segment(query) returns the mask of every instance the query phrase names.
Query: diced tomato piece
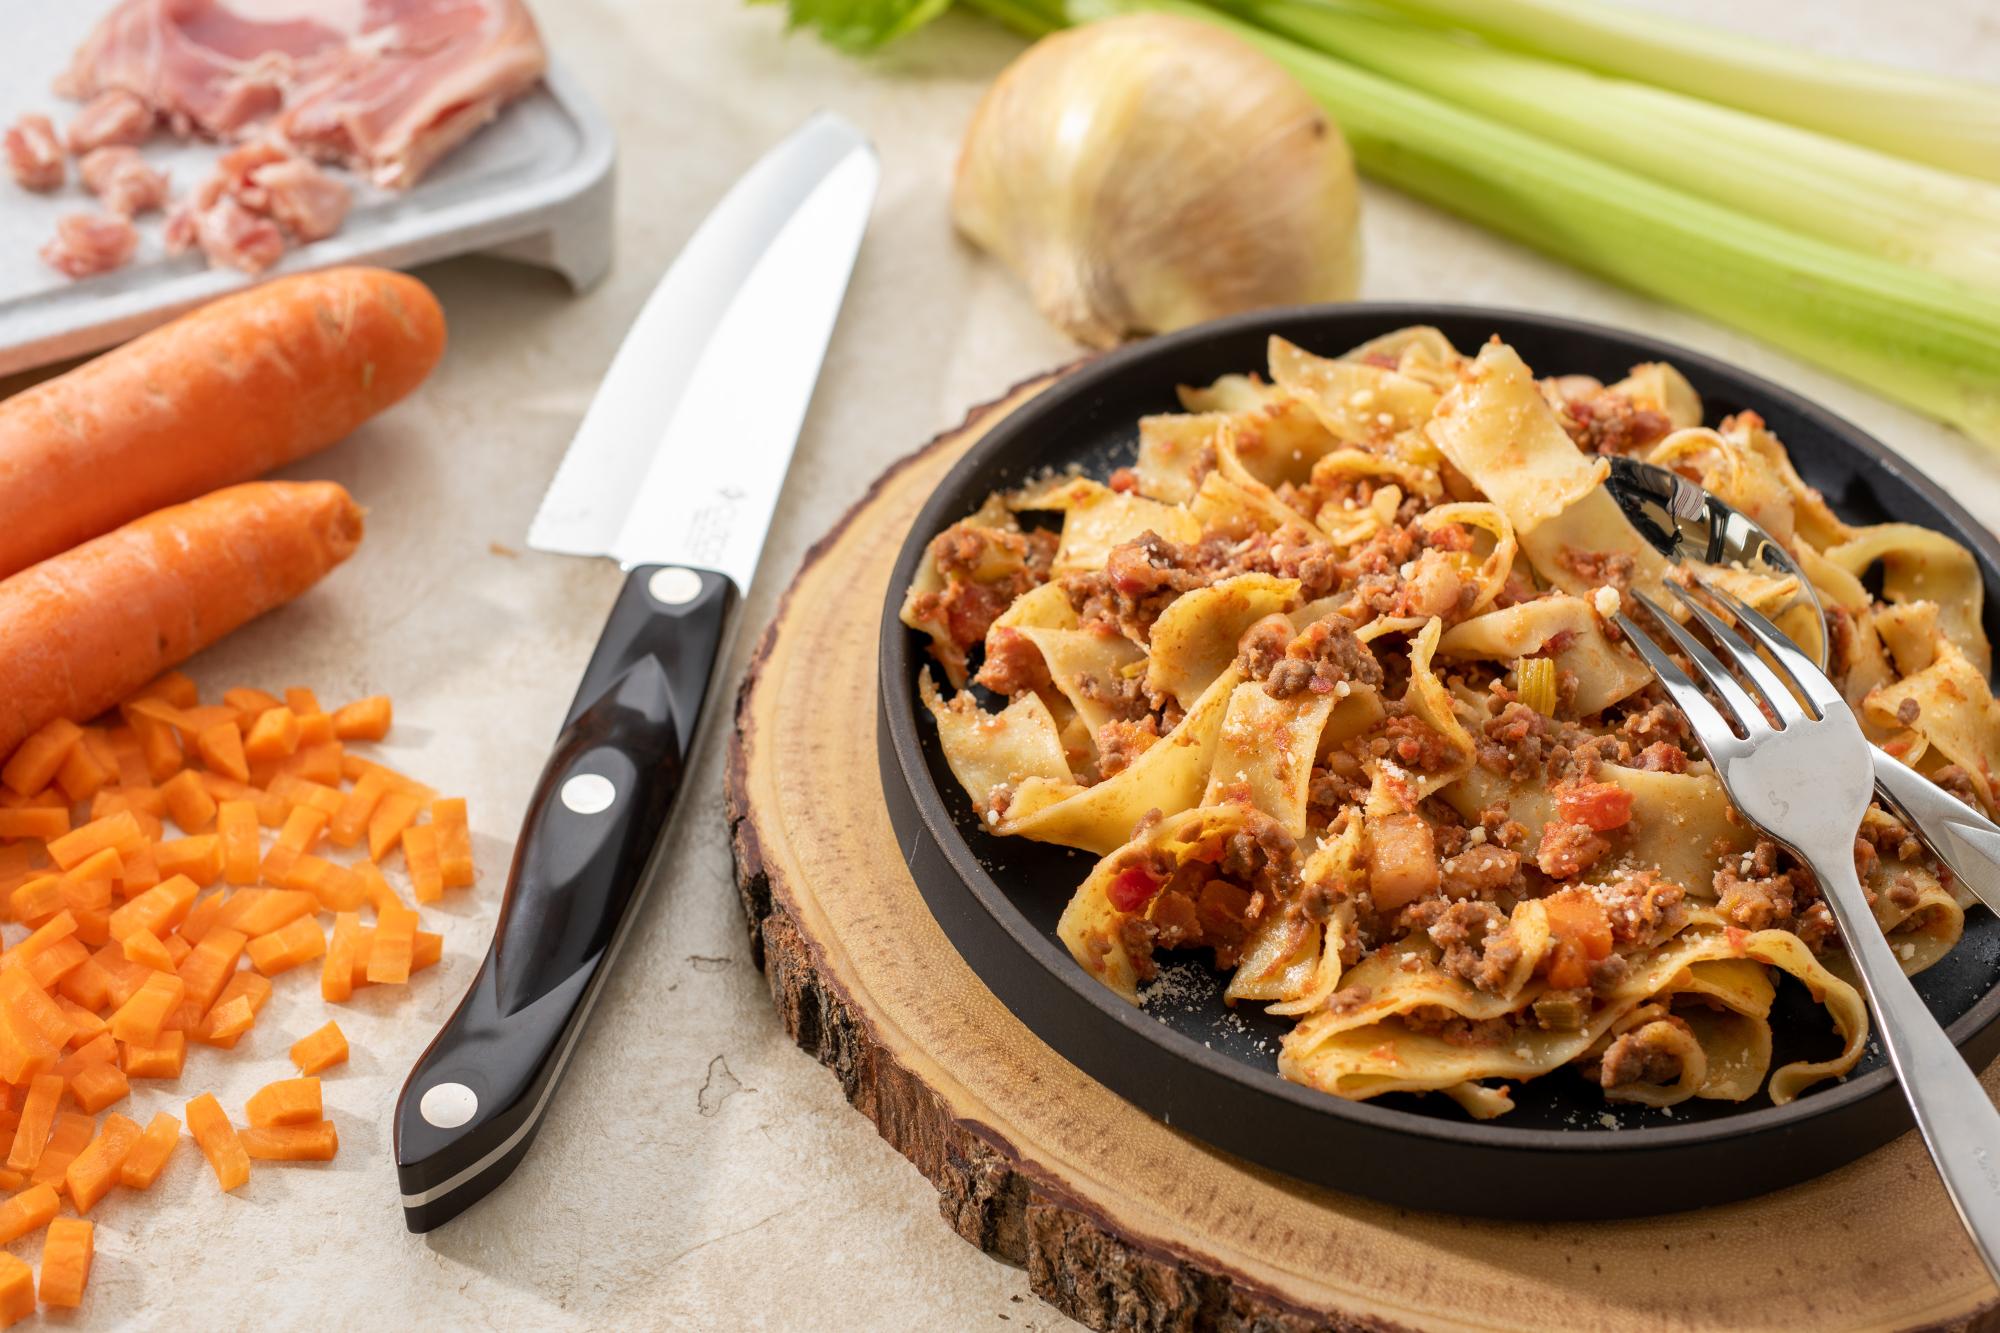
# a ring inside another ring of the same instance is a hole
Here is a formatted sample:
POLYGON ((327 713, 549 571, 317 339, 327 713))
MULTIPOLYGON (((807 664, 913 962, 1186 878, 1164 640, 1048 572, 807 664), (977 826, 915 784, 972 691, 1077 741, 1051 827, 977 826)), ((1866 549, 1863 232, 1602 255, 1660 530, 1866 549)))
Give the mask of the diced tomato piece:
POLYGON ((1163 881, 1144 865, 1130 865, 1115 875, 1107 889, 1107 897, 1113 906, 1121 912, 1134 912, 1144 907, 1158 891, 1163 881))
POLYGON ((1630 821, 1634 795, 1629 791, 1612 783, 1589 783, 1570 788, 1557 794, 1558 817, 1567 822, 1582 823, 1597 833, 1622 827, 1630 821))

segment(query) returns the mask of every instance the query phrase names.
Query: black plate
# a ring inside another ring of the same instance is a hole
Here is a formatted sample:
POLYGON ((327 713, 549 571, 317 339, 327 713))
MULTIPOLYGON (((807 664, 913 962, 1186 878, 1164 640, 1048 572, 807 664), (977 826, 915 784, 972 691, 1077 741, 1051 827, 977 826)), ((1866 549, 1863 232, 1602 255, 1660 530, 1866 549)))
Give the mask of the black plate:
MULTIPOLYGON (((1095 858, 1041 843, 983 836, 916 700, 925 639, 899 624, 898 611, 928 539, 1000 488, 1018 485, 1037 470, 1079 462, 1096 477, 1134 458, 1139 416, 1178 409, 1175 387, 1266 368, 1265 341, 1272 332, 1328 356, 1403 325, 1433 324, 1467 352, 1497 332, 1540 374, 1583 373, 1614 382, 1638 361, 1671 360, 1700 392, 1711 422, 1740 409, 1758 410, 1788 447, 1798 469, 1849 521, 1909 520, 1949 534, 1975 551, 1985 584, 1987 632, 1999 639, 2000 544, 1953 500, 1880 442, 1794 394, 1709 357, 1640 335, 1539 315, 1471 307, 1375 304, 1301 308, 1232 318, 1124 348, 1079 370, 992 429, 943 480, 906 539, 885 603, 881 639, 880 765, 890 812, 915 880, 943 929, 983 981, 1043 1042, 1135 1105, 1219 1148, 1302 1179, 1417 1208, 1545 1220, 1625 1216, 1716 1204, 1795 1183, 1855 1159, 1911 1127, 1908 1109, 1873 1040, 1855 1074, 1779 1108, 1762 1096, 1743 1104, 1689 1102, 1665 1112, 1612 1104, 1570 1069, 1516 1085, 1517 1110, 1494 1122, 1475 1123, 1443 1096, 1398 1095, 1356 1104, 1284 1081, 1275 1073, 1276 1042, 1289 1023, 1221 1003, 1221 979, 1203 964, 1174 964, 1173 1002, 1137 1010, 1081 971, 1056 937, 1057 918, 1095 858)), ((1975 908, 1958 949, 1916 979, 1916 986, 1978 1068, 2000 1051, 2000 921, 1975 908)), ((1787 980, 1773 1015, 1777 1061, 1824 1057, 1838 1047, 1822 1010, 1787 980)))

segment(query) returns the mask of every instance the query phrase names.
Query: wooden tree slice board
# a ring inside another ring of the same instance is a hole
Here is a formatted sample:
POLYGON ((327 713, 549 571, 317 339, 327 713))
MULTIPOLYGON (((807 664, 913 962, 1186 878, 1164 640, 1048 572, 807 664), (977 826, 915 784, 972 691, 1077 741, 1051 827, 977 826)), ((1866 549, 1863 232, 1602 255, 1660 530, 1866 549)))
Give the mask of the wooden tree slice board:
POLYGON ((1725 1208, 1625 1222, 1536 1226, 1409 1212, 1295 1182, 1224 1155, 1153 1120, 1081 1074, 1037 1039, 983 987, 934 922, 907 871, 884 804, 875 751, 878 613, 895 556, 923 502, 962 451, 1051 379, 1019 388, 892 468, 811 553, 756 651, 740 697, 727 791, 737 874, 757 951, 789 1031, 840 1079, 850 1101, 936 1185, 945 1222, 981 1250, 1028 1269, 1034 1291, 1066 1314, 1097 1328, 1335 1328, 1990 1327, 2000 1323, 2000 1297, 1979 1265, 1913 1132, 1844 1170, 1791 1190, 1725 1208))

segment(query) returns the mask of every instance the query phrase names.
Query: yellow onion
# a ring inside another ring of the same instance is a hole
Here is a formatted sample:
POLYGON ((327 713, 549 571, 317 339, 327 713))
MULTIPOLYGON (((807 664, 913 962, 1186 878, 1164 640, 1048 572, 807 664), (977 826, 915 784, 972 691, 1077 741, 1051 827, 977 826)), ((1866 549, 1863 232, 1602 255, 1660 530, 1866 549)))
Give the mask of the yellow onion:
POLYGON ((1339 128, 1283 68, 1236 36, 1197 21, 1159 14, 1133 14, 1050 35, 1009 66, 982 100, 962 145, 953 198, 954 222, 966 236, 1004 261, 1025 280, 1041 313, 1078 340, 1095 348, 1263 306, 1343 299, 1352 296, 1358 276, 1357 189, 1351 154, 1339 128))

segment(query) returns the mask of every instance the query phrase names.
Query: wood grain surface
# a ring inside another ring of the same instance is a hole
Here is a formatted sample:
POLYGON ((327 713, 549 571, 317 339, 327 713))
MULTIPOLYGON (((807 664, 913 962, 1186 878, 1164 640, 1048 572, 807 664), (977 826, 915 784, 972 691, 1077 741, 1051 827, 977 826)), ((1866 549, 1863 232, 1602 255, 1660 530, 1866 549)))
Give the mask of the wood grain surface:
POLYGON ((1407 1211, 1299 1183, 1224 1155, 1153 1120, 1081 1074, 1037 1039, 982 986, 933 921, 899 855, 882 796, 875 749, 877 614, 897 552, 917 512, 954 460, 995 422, 1051 382, 1027 383, 891 468, 811 553, 759 645, 740 694, 726 790, 735 866, 756 953, 788 1030, 839 1079, 849 1101, 936 1186, 945 1224, 987 1253, 1027 1269, 1034 1292, 1066 1314, 1100 1329, 1494 1328, 2000 1328, 2000 1297, 1979 1266, 1914 1134, 1808 1185, 1727 1208, 1621 1222, 1536 1226, 1407 1211))

